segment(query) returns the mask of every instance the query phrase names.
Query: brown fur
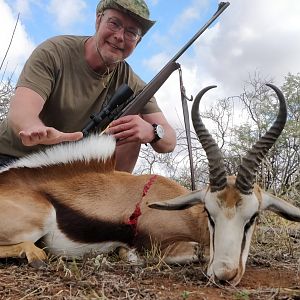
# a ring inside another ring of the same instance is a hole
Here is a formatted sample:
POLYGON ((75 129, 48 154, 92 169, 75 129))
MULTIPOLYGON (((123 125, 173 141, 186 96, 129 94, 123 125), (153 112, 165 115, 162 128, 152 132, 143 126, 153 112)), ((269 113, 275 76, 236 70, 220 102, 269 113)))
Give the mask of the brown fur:
MULTIPOLYGON (((223 207, 229 208, 233 208, 239 205, 240 200, 241 202, 240 193, 235 186, 235 184, 236 176, 228 176, 227 179, 227 186, 218 194, 218 198, 220 201, 220 205, 223 207)), ((254 189, 253 191, 260 203, 262 202, 261 188, 256 184, 254 185, 254 189)))
MULTIPOLYGON (((10 245, 25 242, 22 238, 29 232, 42 230, 45 221, 49 216, 54 206, 57 211, 57 217, 58 227, 73 240, 81 240, 76 238, 84 227, 93 229, 89 238, 86 233, 81 233, 81 238, 106 240, 110 236, 115 236, 139 249, 146 248, 151 249, 152 243, 158 244, 163 252, 171 245, 178 242, 188 242, 193 241, 209 246, 209 236, 205 213, 201 204, 189 209, 177 212, 154 210, 148 207, 149 203, 166 200, 190 192, 183 187, 171 180, 158 176, 145 197, 142 199, 143 190, 151 175, 136 176, 129 173, 114 171, 114 158, 102 163, 92 161, 88 163, 78 162, 67 165, 58 165, 34 169, 23 168, 10 170, 0 174, 0 202, 2 209, 0 213, 0 245, 10 245), (138 235, 134 236, 129 226, 125 223, 134 211, 137 203, 142 200, 141 215, 138 220, 137 229, 138 235), (119 228, 119 237, 102 231, 115 229, 119 228), (64 227, 64 220, 67 224, 73 217, 79 223, 74 227, 71 220, 70 226, 64 227)), ((190 245, 187 252, 191 254, 190 245)))
POLYGON ((35 267, 40 267, 42 266, 41 262, 45 260, 47 257, 45 252, 34 245, 34 243, 30 242, 23 242, 15 245, 5 246, 0 246, 0 258, 13 257, 27 257, 29 264, 30 264, 35 267))

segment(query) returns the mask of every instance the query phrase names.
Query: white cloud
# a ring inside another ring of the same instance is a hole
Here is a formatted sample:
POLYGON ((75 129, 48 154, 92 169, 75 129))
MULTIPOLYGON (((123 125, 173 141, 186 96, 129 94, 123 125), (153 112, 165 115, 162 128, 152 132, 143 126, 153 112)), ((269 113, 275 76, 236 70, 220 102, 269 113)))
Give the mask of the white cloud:
MULTIPOLYGON (((249 76, 259 72, 262 78, 273 79, 275 84, 280 86, 288 72, 295 74, 300 72, 300 61, 299 57, 300 49, 300 24, 299 20, 300 12, 300 0, 253 0, 249 1, 231 0, 231 4, 220 17, 217 24, 210 28, 195 44, 189 52, 184 54, 180 59, 184 72, 184 77, 187 94, 191 93, 195 96, 198 91, 207 85, 217 84, 218 88, 206 96, 216 98, 226 97, 238 95, 242 92, 245 82, 249 80, 249 76)), ((179 107, 174 108, 174 96, 178 89, 178 81, 168 81, 157 94, 158 101, 166 114, 172 119, 177 113, 179 107)), ((158 53, 150 62, 157 61, 157 57, 165 57, 167 53, 158 53)))
POLYGON ((150 1, 152 5, 157 5, 159 2, 159 0, 152 0, 150 1))
POLYGON ((206 1, 201 2, 197 1, 185 9, 181 14, 173 23, 170 30, 171 34, 176 35, 178 35, 178 32, 195 20, 198 20, 205 7, 205 3, 206 1), (183 23, 186 26, 182 26, 183 23), (198 6, 199 6, 201 7, 197 7, 198 6))
POLYGON ((143 61, 143 65, 152 71, 153 71, 156 73, 170 60, 169 56, 165 53, 159 53, 151 58, 143 61))
MULTIPOLYGON (((28 57, 32 51, 34 47, 33 43, 26 32, 21 20, 19 20, 13 39, 1 71, 2 73, 6 68, 6 75, 8 76, 14 72, 18 75, 22 67, 25 61, 28 57)), ((5 1, 0 0, 1 23, 6 25, 1 27, 0 34, 0 38, 1 42, 0 47, 0 62, 2 62, 4 58, 10 42, 17 19, 17 15, 14 14, 11 8, 7 5, 5 1)))
POLYGON ((32 1, 28 0, 19 0, 15 1, 15 11, 20 12, 22 15, 22 17, 31 15, 30 2, 32 1))
POLYGON ((284 76, 289 72, 299 72, 300 68, 299 51, 300 53, 300 42, 298 38, 300 31, 300 23, 297 21, 300 13, 300 2, 296 0, 261 0, 243 1, 233 0, 231 4, 224 14, 220 18, 220 23, 211 30, 213 39, 203 39, 196 44, 194 60, 198 62, 204 73, 227 86, 228 91, 236 92, 243 84, 250 74, 259 71, 266 77, 274 78, 276 84, 281 84, 284 76))
POLYGON ((16 13, 20 13, 22 17, 22 19, 27 18, 25 19, 32 18, 33 15, 32 8, 33 5, 37 7, 42 7, 46 4, 38 0, 15 0, 14 3, 13 8, 16 13))
POLYGON ((63 0, 65 1, 57 0, 51 0, 48 6, 48 9, 51 14, 53 14, 56 21, 54 22, 59 26, 57 27, 62 27, 62 29, 68 29, 79 22, 85 19, 83 14, 86 7, 86 2, 82 0, 63 0))

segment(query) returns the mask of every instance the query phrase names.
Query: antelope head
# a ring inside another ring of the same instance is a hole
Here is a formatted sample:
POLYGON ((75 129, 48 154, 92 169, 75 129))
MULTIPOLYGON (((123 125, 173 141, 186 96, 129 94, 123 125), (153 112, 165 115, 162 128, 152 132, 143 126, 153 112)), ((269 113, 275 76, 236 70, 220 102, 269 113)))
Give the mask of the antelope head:
POLYGON ((174 210, 184 209, 203 202, 208 218, 208 223, 210 234, 210 258, 207 273, 210 278, 216 281, 225 282, 235 285, 239 283, 245 271, 246 262, 249 252, 250 244, 257 217, 260 211, 268 209, 289 220, 300 221, 300 210, 288 203, 262 190, 254 183, 257 170, 260 163, 280 135, 285 125, 287 114, 287 110, 284 97, 280 90, 272 84, 267 85, 275 91, 280 103, 280 108, 276 120, 266 134, 260 138, 242 160, 236 176, 227 176, 225 171, 224 160, 219 147, 205 127, 199 113, 199 104, 204 93, 216 86, 210 86, 202 90, 196 97, 192 109, 192 121, 200 142, 205 151, 209 164, 209 185, 202 189, 194 191, 189 194, 165 201, 152 203, 150 207, 159 209, 174 210))

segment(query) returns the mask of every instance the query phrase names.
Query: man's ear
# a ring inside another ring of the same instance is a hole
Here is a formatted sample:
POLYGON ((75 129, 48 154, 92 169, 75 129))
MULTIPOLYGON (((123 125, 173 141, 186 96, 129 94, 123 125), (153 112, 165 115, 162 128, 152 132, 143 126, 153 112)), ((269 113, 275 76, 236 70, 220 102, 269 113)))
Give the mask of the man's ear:
POLYGON ((97 32, 101 22, 102 14, 100 13, 99 12, 96 16, 96 22, 95 26, 96 32, 97 32))

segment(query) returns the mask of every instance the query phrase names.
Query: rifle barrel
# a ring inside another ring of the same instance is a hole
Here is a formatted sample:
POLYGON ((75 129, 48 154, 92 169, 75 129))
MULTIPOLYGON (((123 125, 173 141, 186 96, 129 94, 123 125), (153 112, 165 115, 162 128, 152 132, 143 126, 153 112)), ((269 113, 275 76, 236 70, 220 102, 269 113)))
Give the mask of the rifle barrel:
POLYGON ((228 2, 220 2, 218 8, 218 9, 216 12, 208 22, 197 32, 183 48, 170 60, 173 61, 175 62, 195 41, 219 16, 219 15, 223 13, 223 11, 231 4, 228 2))
POLYGON ((210 19, 188 42, 160 71, 144 88, 136 97, 121 113, 118 117, 138 113, 142 107, 146 104, 173 72, 181 66, 175 61, 194 43, 194 41, 198 38, 218 17, 230 4, 229 2, 220 2, 217 10, 215 13, 210 19))

